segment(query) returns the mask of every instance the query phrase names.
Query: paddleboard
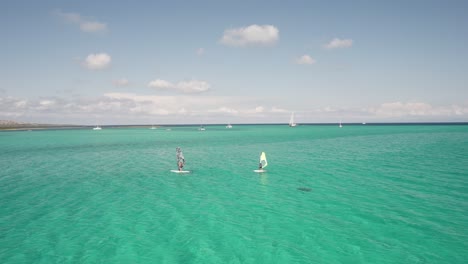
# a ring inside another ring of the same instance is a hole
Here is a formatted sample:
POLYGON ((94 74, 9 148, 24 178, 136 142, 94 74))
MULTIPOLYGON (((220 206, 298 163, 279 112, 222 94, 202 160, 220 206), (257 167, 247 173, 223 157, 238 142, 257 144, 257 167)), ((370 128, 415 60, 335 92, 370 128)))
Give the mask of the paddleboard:
POLYGON ((261 173, 265 172, 267 171, 262 169, 260 170, 254 170, 254 172, 261 173))
POLYGON ((171 172, 178 173, 190 173, 190 171, 182 170, 181 171, 177 170, 171 170, 171 172))

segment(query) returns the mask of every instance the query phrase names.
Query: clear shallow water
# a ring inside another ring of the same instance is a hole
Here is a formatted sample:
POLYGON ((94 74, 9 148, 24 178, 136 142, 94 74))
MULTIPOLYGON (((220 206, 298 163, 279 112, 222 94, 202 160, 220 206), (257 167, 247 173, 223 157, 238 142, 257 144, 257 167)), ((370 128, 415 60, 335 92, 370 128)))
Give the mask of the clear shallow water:
POLYGON ((236 126, 232 129, 209 126, 202 133, 194 127, 173 127, 172 131, 143 129, 122 129, 10 132, 0 132, 0 263, 466 263, 468 256, 468 126, 367 126, 332 126, 236 126), (182 147, 191 175, 179 175, 168 171, 176 168, 175 151, 176 146, 182 147), (266 151, 269 163, 265 174, 255 174, 260 151, 266 151))

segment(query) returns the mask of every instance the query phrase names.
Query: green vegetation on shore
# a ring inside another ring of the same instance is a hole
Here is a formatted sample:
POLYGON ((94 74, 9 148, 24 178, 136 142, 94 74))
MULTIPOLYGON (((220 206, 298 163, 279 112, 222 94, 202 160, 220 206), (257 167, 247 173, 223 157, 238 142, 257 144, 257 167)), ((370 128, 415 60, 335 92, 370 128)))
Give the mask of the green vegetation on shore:
POLYGON ((0 120, 0 130, 26 130, 43 129, 59 128, 61 129, 72 128, 76 128, 87 127, 85 126, 74 125, 64 124, 49 124, 29 123, 25 123, 8 120, 0 120))

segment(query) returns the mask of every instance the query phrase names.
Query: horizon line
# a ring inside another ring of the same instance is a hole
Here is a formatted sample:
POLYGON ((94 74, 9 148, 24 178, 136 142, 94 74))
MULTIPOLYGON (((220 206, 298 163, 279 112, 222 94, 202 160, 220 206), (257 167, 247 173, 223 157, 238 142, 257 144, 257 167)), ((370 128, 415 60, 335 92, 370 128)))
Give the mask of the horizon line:
MULTIPOLYGON (((468 125, 468 121, 433 121, 429 122, 425 121, 417 121, 415 122, 363 122, 341 122, 344 125, 468 125)), ((98 125, 104 127, 145 127, 158 126, 162 127, 171 126, 226 126, 228 123, 212 123, 208 124, 203 123, 178 123, 174 124, 116 124, 98 125)), ((46 127, 95 127, 97 124, 86 124, 82 125, 76 124, 61 124, 39 123, 16 123, 14 124, 0 124, 0 128, 27 128, 28 126, 39 127, 43 126, 46 127)), ((243 126, 248 125, 287 125, 290 123, 275 123, 230 123, 228 124, 235 125, 239 125, 243 126)), ((309 122, 307 123, 297 123, 298 126, 303 125, 335 125, 340 123, 340 122, 309 122)))

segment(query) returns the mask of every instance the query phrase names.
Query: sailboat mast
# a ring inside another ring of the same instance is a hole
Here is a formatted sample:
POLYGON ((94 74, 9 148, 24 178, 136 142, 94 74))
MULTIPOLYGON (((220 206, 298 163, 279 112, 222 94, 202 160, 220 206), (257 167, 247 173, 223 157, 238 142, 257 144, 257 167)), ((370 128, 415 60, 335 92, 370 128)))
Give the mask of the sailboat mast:
POLYGON ((294 112, 292 112, 290 119, 289 126, 291 127, 295 127, 296 125, 296 123, 294 121, 294 112))

